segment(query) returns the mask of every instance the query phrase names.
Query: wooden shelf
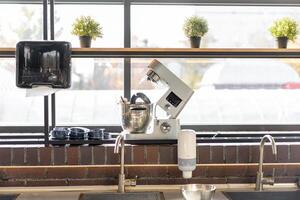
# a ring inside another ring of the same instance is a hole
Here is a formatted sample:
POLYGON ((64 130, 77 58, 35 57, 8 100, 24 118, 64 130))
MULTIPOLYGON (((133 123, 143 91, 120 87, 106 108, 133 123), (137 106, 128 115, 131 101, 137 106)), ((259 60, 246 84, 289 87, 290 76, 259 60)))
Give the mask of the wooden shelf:
MULTIPOLYGON (((72 48, 72 57, 77 58, 91 57, 94 58, 300 58, 300 49, 275 49, 267 48, 269 49, 249 48, 72 48)), ((15 48, 0 48, 0 57, 4 58, 7 57, 15 57, 15 48)))

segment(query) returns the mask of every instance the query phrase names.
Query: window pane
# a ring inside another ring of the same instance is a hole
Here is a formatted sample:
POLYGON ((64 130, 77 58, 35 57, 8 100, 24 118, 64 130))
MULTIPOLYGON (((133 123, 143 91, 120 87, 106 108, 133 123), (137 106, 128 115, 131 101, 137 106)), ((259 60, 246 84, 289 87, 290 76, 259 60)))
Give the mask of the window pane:
MULTIPOLYGON (((298 106, 300 99, 300 82, 299 78, 300 64, 300 59, 159 59, 163 64, 169 68, 186 83, 196 91, 180 115, 182 124, 290 124, 299 123, 300 113, 300 107, 298 106)), ((132 79, 134 92, 141 91, 148 95, 153 102, 156 102, 164 93, 166 86, 155 86, 144 79, 147 70, 147 66, 151 61, 151 59, 133 59, 133 75, 132 79)), ((160 112, 161 117, 165 112, 160 112)))
POLYGON ((85 58, 83 59, 72 59, 72 84, 71 89, 63 90, 57 93, 57 123, 60 125, 120 125, 119 115, 118 102, 123 93, 123 59, 103 59, 85 58))
POLYGON ((97 38, 96 41, 92 41, 92 47, 123 47, 123 26, 123 6, 119 5, 72 5, 68 4, 66 5, 56 5, 55 10, 56 11, 55 16, 55 32, 56 30, 55 38, 58 40, 64 40, 72 42, 72 47, 79 47, 79 41, 78 37, 71 34, 72 29, 72 25, 76 18, 80 16, 90 16, 98 22, 103 28, 103 38, 97 38))
MULTIPOLYGON (((189 40, 184 34, 182 27, 186 18, 196 14, 207 19, 209 27, 209 31, 204 37, 201 42, 201 47, 214 47, 218 48, 223 47, 254 47, 271 48, 276 46, 275 41, 268 30, 274 20, 287 16, 292 17, 300 23, 300 7, 289 7, 239 6, 186 6, 164 5, 136 5, 132 7, 132 47, 190 47, 189 40)), ((300 41, 299 39, 294 43, 290 42, 289 47, 299 47, 300 41)))
POLYGON ((42 40, 42 5, 18 4, 1 4, 0 9, 0 47, 15 47, 16 43, 21 40, 42 40))
POLYGON ((43 97, 26 97, 26 89, 20 89, 16 87, 15 83, 16 77, 15 73, 16 65, 14 59, 0 59, 0 94, 1 98, 0 103, 0 126, 24 126, 43 125, 43 97))

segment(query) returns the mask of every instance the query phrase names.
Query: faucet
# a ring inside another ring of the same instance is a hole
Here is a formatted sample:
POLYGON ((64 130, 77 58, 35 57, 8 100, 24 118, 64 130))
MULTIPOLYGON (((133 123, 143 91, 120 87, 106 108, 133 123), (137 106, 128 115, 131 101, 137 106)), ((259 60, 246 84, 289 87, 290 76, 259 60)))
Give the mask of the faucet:
POLYGON ((262 191, 263 189, 263 184, 265 184, 274 185, 275 169, 274 167, 273 169, 273 176, 270 178, 264 178, 263 175, 263 169, 264 151, 264 146, 266 141, 268 140, 271 142, 273 155, 277 156, 277 149, 276 144, 274 138, 270 135, 267 135, 263 136, 260 142, 260 152, 259 165, 259 169, 257 173, 256 183, 256 187, 255 190, 262 191))
POLYGON ((136 185, 136 181, 137 177, 134 178, 136 179, 125 179, 125 175, 124 170, 125 172, 124 167, 125 169, 124 160, 125 149, 124 134, 122 133, 116 138, 115 143, 114 152, 115 154, 119 154, 120 152, 120 172, 118 178, 118 192, 120 193, 124 193, 125 191, 125 186, 130 185, 130 186, 134 186, 136 185), (121 147, 121 152, 120 149, 120 145, 121 147))

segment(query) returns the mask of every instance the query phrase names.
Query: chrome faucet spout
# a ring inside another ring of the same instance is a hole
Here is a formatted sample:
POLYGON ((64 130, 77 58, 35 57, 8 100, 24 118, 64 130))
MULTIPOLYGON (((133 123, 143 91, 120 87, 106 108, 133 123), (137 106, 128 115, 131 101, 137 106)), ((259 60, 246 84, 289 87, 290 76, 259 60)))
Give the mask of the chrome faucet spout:
POLYGON ((125 154, 125 135, 123 134, 126 134, 122 132, 116 139, 114 149, 114 153, 120 155, 120 171, 118 181, 118 192, 120 193, 124 193, 125 191, 125 187, 126 185, 135 186, 136 184, 136 179, 125 179, 125 164, 124 160, 125 154))
POLYGON ((268 140, 269 140, 272 146, 272 151, 274 155, 277 155, 277 149, 276 144, 274 138, 270 135, 265 135, 262 139, 260 143, 260 147, 263 148, 264 148, 264 143, 268 140))
POLYGON ((277 156, 277 147, 274 138, 270 135, 264 135, 260 142, 260 152, 259 165, 259 169, 257 173, 256 186, 256 190, 262 191, 263 189, 263 184, 274 184, 274 176, 275 172, 273 169, 273 177, 268 179, 263 177, 263 168, 264 152, 264 148, 265 142, 267 142, 269 140, 272 146, 272 149, 273 155, 277 156))
POLYGON ((121 134, 116 138, 115 142, 114 151, 115 154, 118 154, 119 153, 119 149, 121 144, 121 139, 122 141, 124 136, 121 134))

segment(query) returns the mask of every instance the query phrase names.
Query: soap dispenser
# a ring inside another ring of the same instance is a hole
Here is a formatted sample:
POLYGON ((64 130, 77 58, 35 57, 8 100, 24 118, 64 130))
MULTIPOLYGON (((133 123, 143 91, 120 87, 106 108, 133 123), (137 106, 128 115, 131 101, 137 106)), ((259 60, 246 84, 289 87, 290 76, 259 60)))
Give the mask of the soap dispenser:
POLYGON ((180 134, 178 136, 178 165, 179 169, 183 172, 183 178, 192 178, 192 171, 195 170, 196 166, 196 134, 194 130, 181 130, 180 134))

